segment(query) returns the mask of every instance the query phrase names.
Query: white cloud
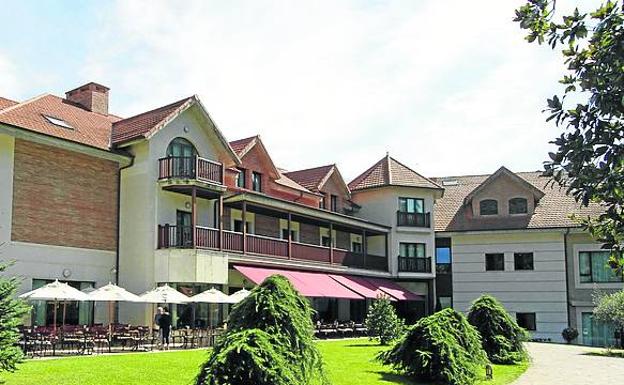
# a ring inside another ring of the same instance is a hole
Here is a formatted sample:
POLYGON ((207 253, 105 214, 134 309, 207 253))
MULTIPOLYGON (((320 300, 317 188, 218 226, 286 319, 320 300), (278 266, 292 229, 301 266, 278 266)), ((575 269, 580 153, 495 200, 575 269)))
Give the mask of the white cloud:
POLYGON ((287 2, 275 1, 223 2, 187 1, 183 3, 163 1, 136 2, 120 1, 100 18, 101 27, 82 77, 97 79, 112 87, 112 110, 125 115, 155 107, 196 92, 229 140, 260 133, 278 165, 291 169, 337 162, 349 180, 389 151, 401 161, 428 175, 491 172, 503 163, 516 170, 538 168, 545 155, 547 140, 554 136, 554 130, 548 130, 540 111, 549 88, 557 84, 557 54, 526 44, 512 17, 517 2, 487 1, 432 1, 423 2, 287 2))
POLYGON ((3 55, 0 51, 0 96, 8 98, 17 98, 21 91, 20 83, 18 79, 17 69, 13 62, 9 60, 8 55, 3 55))

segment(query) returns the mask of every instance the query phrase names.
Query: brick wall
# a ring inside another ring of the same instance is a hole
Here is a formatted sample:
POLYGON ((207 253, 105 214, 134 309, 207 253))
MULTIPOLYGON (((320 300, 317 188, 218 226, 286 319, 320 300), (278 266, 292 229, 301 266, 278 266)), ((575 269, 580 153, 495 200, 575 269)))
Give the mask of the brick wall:
POLYGON ((115 250, 117 231, 117 183, 118 163, 70 151, 16 139, 14 157, 13 215, 12 222, 12 240, 25 242, 105 250, 115 250))
POLYGON ((280 229, 279 218, 275 217, 272 217, 260 214, 255 214, 255 224, 254 226, 255 230, 255 234, 259 235, 280 238, 280 229))

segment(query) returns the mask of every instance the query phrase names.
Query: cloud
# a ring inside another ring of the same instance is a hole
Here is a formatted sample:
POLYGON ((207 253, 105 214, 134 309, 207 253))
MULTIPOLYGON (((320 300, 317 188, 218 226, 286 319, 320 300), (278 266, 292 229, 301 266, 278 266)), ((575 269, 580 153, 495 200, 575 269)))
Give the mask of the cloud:
POLYGON ((395 158, 428 175, 491 172, 503 163, 515 170, 536 169, 544 158, 548 139, 555 134, 547 130, 540 111, 551 86, 556 84, 558 67, 556 54, 526 44, 517 26, 511 20, 517 2, 487 1, 368 2, 332 1, 304 2, 261 1, 217 2, 120 1, 100 16, 92 51, 88 54, 81 77, 98 79, 112 88, 112 111, 125 115, 137 113, 197 92, 228 140, 260 133, 279 166, 292 169, 337 162, 348 180, 390 151, 395 158))
POLYGON ((0 51, 0 74, 2 74, 0 77, 0 95, 9 98, 16 98, 22 91, 18 77, 17 69, 13 62, 9 60, 8 55, 4 55, 0 51))

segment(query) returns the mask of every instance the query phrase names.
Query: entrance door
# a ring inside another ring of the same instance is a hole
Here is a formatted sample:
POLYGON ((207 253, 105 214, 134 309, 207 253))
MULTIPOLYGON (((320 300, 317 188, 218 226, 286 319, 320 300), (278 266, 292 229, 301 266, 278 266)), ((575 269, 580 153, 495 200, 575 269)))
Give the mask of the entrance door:
POLYGON ((179 246, 184 247, 191 247, 193 239, 192 236, 192 217, 190 212, 183 211, 177 210, 176 227, 176 233, 179 246))

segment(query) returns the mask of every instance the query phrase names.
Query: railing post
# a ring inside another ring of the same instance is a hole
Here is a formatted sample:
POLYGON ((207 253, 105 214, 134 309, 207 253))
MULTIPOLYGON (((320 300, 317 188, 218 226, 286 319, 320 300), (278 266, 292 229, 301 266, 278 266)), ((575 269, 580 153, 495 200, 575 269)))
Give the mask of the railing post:
POLYGON ((247 208, 246 205, 246 201, 242 201, 242 222, 243 238, 242 242, 243 248, 242 252, 245 254, 247 250, 247 237, 246 212, 247 208))
POLYGON ((218 222, 218 244, 219 250, 223 250, 223 210, 224 212, 223 203, 223 197, 224 196, 220 195, 218 201, 218 217, 219 215, 218 222))
POLYGON ((329 224, 329 252, 330 264, 332 264, 334 263, 334 259, 333 240, 333 224, 331 221, 329 224))
POLYGON ((196 209, 196 186, 192 186, 192 196, 191 211, 192 209, 191 218, 191 229, 192 245, 193 249, 195 249, 197 245, 196 223, 197 222, 196 209))
POLYGON ((225 168, 223 163, 222 162, 220 167, 221 173, 221 184, 224 185, 225 185, 225 168))
POLYGON ((292 238, 291 233, 292 233, 291 229, 292 223, 292 216, 290 212, 288 212, 287 222, 288 224, 288 239, 287 237, 288 243, 288 259, 292 259, 292 238))

